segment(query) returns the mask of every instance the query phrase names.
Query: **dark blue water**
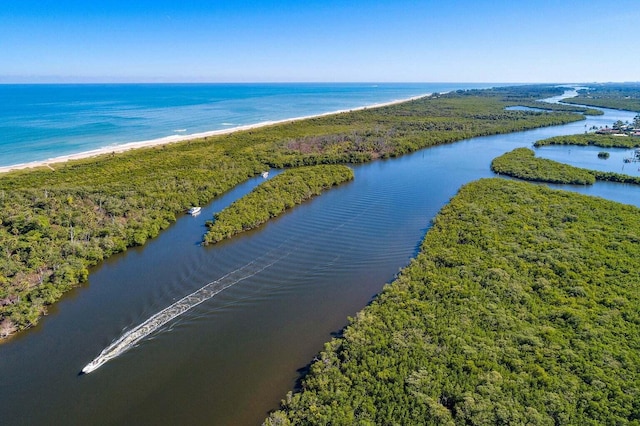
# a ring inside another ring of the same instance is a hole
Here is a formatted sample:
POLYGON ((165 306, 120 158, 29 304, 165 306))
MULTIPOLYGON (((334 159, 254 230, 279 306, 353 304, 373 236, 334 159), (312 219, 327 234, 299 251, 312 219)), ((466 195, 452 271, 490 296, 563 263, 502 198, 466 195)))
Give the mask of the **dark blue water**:
POLYGON ((48 159, 126 143, 152 140, 174 135, 183 135, 232 128, 244 125, 301 117, 371 105, 437 92, 493 86, 497 84, 459 83, 442 83, 384 84, 358 83, 346 84, 294 83, 288 84, 152 84, 0 85, 0 167, 48 159))
MULTIPOLYGON (((295 384, 300 369, 310 362, 334 333, 346 325, 348 316, 355 316, 415 255, 432 218, 466 182, 495 175, 488 169, 492 159, 517 147, 530 147, 536 140, 556 135, 579 133, 599 122, 629 119, 630 113, 607 111, 607 115, 576 123, 504 135, 482 137, 428 149, 404 157, 354 166, 355 180, 319 196, 258 229, 218 245, 204 248, 198 245, 206 219, 262 181, 261 177, 247 182, 204 208, 200 217, 185 216, 145 246, 114 257, 91 271, 88 284, 75 290, 57 304, 39 326, 0 346, 0 423, 8 425, 41 424, 159 424, 246 425, 259 424, 295 384), (135 347, 89 375, 77 376, 80 369, 123 333, 197 288, 250 264, 265 267, 256 274, 251 274, 143 340, 135 347)), ((640 206, 640 186, 599 183, 592 186, 558 187, 640 206)))

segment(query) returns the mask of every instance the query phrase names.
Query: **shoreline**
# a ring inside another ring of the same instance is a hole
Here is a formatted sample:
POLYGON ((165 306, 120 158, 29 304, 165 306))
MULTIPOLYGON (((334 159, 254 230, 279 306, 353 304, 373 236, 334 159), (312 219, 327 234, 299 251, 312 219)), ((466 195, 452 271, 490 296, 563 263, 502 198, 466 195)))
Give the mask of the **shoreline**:
POLYGON ((53 171, 56 170, 51 166, 75 160, 91 158, 106 154, 115 153, 120 153, 136 149, 153 147, 192 140, 206 137, 215 136, 256 129, 268 126, 350 112, 383 107, 399 104, 427 97, 432 95, 432 92, 407 98, 395 100, 376 104, 316 114, 307 116, 303 116, 271 121, 267 121, 224 129, 215 130, 184 135, 171 135, 159 138, 148 140, 135 142, 131 142, 99 148, 92 150, 50 158, 45 160, 41 160, 5 166, 0 166, 0 174, 13 171, 29 169, 41 167, 47 167, 53 171))

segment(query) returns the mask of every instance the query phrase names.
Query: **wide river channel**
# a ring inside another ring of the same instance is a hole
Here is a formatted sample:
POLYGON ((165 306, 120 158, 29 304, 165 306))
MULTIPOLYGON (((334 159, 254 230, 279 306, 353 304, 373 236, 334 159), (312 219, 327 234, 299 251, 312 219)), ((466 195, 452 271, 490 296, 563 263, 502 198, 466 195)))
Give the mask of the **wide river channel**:
MULTIPOLYGON (((258 425, 296 383, 301 369, 310 362, 332 335, 342 329, 416 254, 433 217, 465 183, 494 175, 490 170, 491 159, 517 147, 530 147, 536 140, 562 134, 581 133, 592 126, 610 125, 617 120, 632 121, 634 113, 606 110, 606 114, 572 124, 498 136, 482 137, 423 150, 404 157, 355 166, 355 180, 316 198, 255 231, 210 248, 199 246, 206 219, 263 181, 256 177, 208 205, 198 217, 184 216, 153 241, 112 258, 92 270, 87 284, 69 293, 38 326, 0 346, 0 423, 4 425, 47 424, 57 425, 118 424, 258 425), (82 368, 122 334, 188 294, 223 277, 228 288, 141 340, 136 346, 87 375, 79 375, 82 368)), ((630 150, 612 150, 609 160, 598 160, 599 148, 547 147, 536 150, 537 155, 575 165, 640 176, 640 163, 623 164, 622 158, 630 155, 630 150)), ((640 206, 640 187, 599 182, 594 186, 561 188, 640 206)))

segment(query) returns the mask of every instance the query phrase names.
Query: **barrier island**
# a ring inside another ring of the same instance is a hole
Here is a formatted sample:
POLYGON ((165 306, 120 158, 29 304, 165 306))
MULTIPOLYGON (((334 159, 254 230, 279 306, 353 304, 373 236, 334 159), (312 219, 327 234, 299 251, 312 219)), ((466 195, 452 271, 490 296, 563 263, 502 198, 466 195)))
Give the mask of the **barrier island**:
POLYGON ((36 324, 49 305, 59 299, 63 293, 87 279, 90 268, 113 254, 144 243, 166 228, 190 207, 204 205, 239 184, 269 168, 296 167, 306 165, 356 163, 397 156, 427 147, 478 136, 512 132, 584 119, 582 114, 566 112, 506 111, 505 107, 562 94, 564 88, 549 86, 519 86, 484 90, 459 91, 431 96, 393 105, 323 116, 153 147, 139 149, 0 174, 0 339, 36 324))
POLYGON ((207 222, 208 230, 203 239, 204 244, 216 243, 222 240, 248 230, 253 229, 273 218, 279 216, 287 210, 315 196, 332 187, 355 178, 353 172, 349 167, 342 165, 319 165, 288 170, 261 184, 250 192, 221 211, 215 214, 213 222, 207 222))
POLYGON ((281 410, 271 413, 265 425, 346 424, 538 424, 636 424, 640 416, 640 243, 640 209, 594 197, 560 191, 529 183, 493 178, 467 184, 436 217, 421 246, 420 253, 372 303, 354 317, 341 336, 326 344, 302 381, 300 391, 286 395, 281 410))

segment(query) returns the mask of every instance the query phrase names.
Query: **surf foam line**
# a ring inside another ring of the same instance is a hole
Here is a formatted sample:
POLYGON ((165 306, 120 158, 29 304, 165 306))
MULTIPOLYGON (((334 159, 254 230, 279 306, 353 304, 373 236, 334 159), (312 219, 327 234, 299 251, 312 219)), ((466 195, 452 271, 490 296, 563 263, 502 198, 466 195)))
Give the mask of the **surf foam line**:
POLYGON ((140 341, 167 323, 226 289, 263 271, 286 257, 289 253, 285 254, 265 264, 256 262, 260 259, 256 259, 210 283, 177 301, 161 311, 155 314, 142 323, 127 332, 106 348, 92 361, 82 369, 82 374, 87 374, 97 369, 109 360, 117 357, 133 347, 140 341))

